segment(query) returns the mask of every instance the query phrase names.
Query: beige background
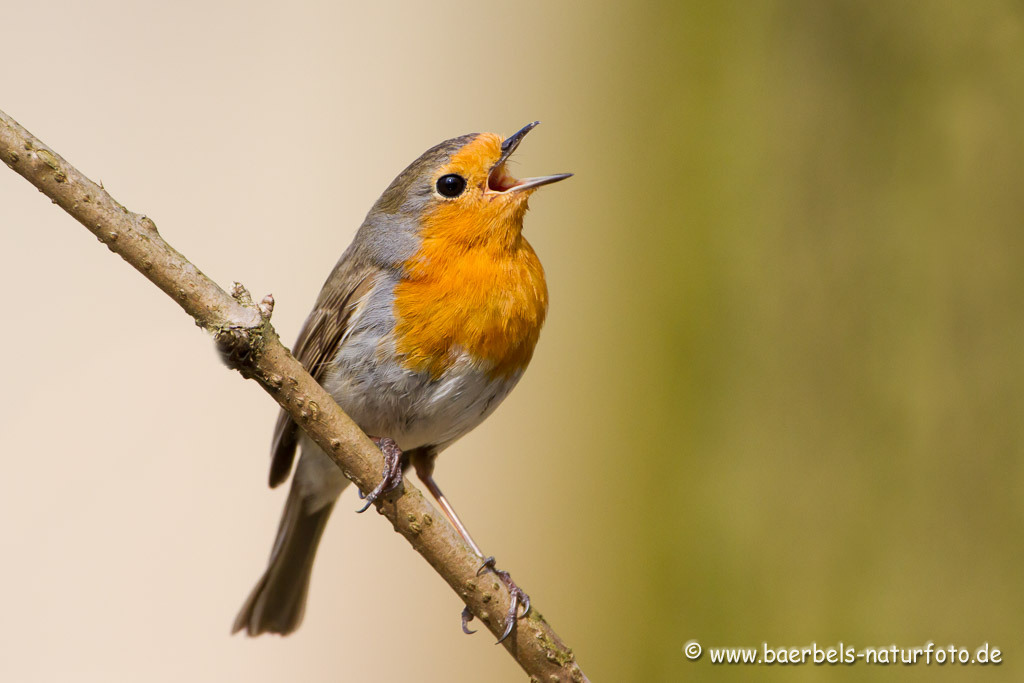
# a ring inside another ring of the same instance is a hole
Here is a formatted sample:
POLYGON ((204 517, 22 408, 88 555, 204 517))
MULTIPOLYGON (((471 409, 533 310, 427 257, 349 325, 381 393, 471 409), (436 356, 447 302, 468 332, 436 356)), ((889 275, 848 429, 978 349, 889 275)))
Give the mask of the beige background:
MULTIPOLYGON (((4 6, 0 69, 0 106, 131 208, 151 215, 169 240, 216 280, 276 295, 275 326, 292 340, 327 273, 372 202, 401 168, 434 142, 471 131, 511 132, 530 120, 544 121, 517 154, 520 174, 575 171, 576 178, 537 194, 526 228, 549 273, 552 309, 537 355, 522 384, 491 420, 444 454, 437 475, 478 538, 526 588, 596 681, 908 679, 1018 680, 1024 629, 1024 465, 1024 236, 1024 15, 1016 3, 510 3, 87 3, 58 1, 4 6), (679 650, 692 637, 706 645, 834 645, 999 645, 1008 663, 985 670, 874 667, 728 668, 688 662, 679 650), (529 498, 524 514, 505 515, 505 500, 529 498)), ((13 173, 0 169, 4 385, 0 407, 0 681, 523 680, 513 662, 485 634, 461 635, 458 600, 380 519, 352 514, 358 503, 348 491, 324 537, 305 625, 288 639, 229 637, 229 625, 267 556, 285 492, 264 488, 275 405, 223 368, 208 341, 175 306, 13 173)))

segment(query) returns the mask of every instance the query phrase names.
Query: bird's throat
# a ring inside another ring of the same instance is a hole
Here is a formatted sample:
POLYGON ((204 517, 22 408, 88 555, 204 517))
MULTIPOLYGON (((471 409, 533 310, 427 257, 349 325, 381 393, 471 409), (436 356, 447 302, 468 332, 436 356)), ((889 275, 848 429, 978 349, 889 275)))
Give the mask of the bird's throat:
POLYGON ((403 278, 395 289, 396 348, 406 369, 428 373, 437 380, 465 354, 493 377, 508 377, 523 370, 531 358, 547 311, 548 295, 542 266, 529 243, 519 233, 513 247, 492 242, 458 246, 445 239, 425 238, 418 252, 406 263, 403 278))

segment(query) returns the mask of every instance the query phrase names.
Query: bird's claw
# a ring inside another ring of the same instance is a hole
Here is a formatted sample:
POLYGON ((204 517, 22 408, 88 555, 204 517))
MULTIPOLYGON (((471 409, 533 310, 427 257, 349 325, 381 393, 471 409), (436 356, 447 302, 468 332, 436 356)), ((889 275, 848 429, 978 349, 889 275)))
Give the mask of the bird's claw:
MULTIPOLYGON (((484 560, 477 572, 477 576, 489 571, 496 575, 510 593, 510 606, 505 618, 505 629, 496 644, 500 644, 510 636, 519 618, 525 617, 530 612, 530 598, 511 578, 509 572, 496 569, 494 556, 490 556, 484 560), (517 613, 520 603, 523 607, 522 615, 517 613)), ((468 621, 465 616, 468 609, 463 611, 463 629, 465 633, 468 621)), ((473 618, 470 613, 469 618, 473 618)))
POLYGON ((494 556, 490 556, 486 558, 478 569, 476 573, 478 577, 486 571, 494 571, 496 561, 494 556))
POLYGON ((462 615, 462 629, 465 634, 470 635, 477 632, 468 628, 469 622, 473 620, 474 616, 469 609, 469 606, 463 608, 462 615))
POLYGON ((365 501, 364 506, 356 512, 360 513, 365 512, 377 499, 401 485, 402 479, 401 451, 394 440, 385 437, 372 439, 382 452, 384 456, 385 464, 381 480, 373 490, 364 496, 360 490, 360 498, 365 501))

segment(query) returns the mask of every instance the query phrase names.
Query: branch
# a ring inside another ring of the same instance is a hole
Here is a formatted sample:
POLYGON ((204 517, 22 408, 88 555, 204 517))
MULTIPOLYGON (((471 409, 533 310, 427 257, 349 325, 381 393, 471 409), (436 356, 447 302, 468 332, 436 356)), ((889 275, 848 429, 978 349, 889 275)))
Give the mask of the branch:
MULTIPOLYGON (((199 325, 213 334, 220 348, 244 376, 255 380, 281 405, 362 491, 370 491, 378 481, 384 465, 381 452, 281 343, 269 320, 274 301, 269 296, 255 306, 239 284, 230 295, 161 238, 153 221, 122 206, 103 190, 0 110, 0 159, 97 236, 96 237, 177 302, 199 325)), ((451 525, 409 481, 377 505, 379 511, 440 575, 471 611, 498 637, 511 599, 505 587, 491 575, 477 576, 480 561, 451 525)), ((535 609, 519 621, 504 646, 534 681, 587 681, 572 652, 535 609)))

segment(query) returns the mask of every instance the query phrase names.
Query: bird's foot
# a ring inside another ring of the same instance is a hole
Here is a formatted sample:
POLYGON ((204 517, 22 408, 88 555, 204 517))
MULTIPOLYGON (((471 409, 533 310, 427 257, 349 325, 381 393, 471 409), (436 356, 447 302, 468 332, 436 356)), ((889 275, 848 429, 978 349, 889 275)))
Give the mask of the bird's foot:
POLYGON ((367 510, 377 499, 398 487, 402 482, 402 466, 401 461, 402 453, 395 441, 388 437, 378 438, 374 437, 370 439, 378 446, 384 455, 385 463, 381 482, 368 494, 364 496, 360 490, 360 497, 365 501, 365 505, 356 512, 362 513, 367 510))
MULTIPOLYGON (((486 572, 490 572, 496 575, 509 592, 510 596, 510 606, 505 618, 505 629, 496 644, 501 644, 512 632, 519 618, 524 617, 530 612, 530 598, 511 578, 509 572, 496 569, 495 564, 495 557, 487 557, 477 572, 478 576, 486 572), (523 607, 522 614, 517 613, 520 603, 523 607)), ((468 622, 474 617, 466 608, 463 612, 462 619, 462 625, 464 633, 473 633, 468 628, 468 622)))

